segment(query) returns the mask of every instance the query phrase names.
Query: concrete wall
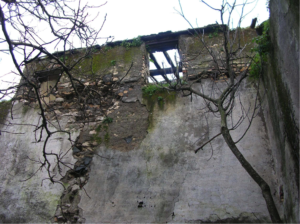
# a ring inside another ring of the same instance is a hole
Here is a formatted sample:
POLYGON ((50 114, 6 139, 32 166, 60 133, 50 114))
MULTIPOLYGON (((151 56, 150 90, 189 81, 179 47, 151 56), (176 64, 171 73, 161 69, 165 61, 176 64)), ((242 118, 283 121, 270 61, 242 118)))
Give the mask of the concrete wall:
MULTIPOLYGON (((282 198, 278 207, 283 213, 285 222, 299 222, 299 1, 279 0, 270 1, 270 34, 273 48, 269 54, 268 62, 263 75, 264 88, 261 95, 265 97, 263 101, 265 104, 264 113, 266 120, 269 135, 272 140, 271 144, 276 166, 276 172, 278 176, 278 183, 282 190, 282 198)), ((277 191, 281 191, 278 187, 277 191)))
MULTIPOLYGON (((222 138, 218 138, 212 143, 212 147, 207 146, 196 155, 193 150, 202 143, 219 132, 220 121, 212 115, 207 114, 200 110, 203 105, 203 100, 198 97, 193 97, 193 102, 188 98, 183 98, 179 95, 174 99, 167 99, 163 93, 151 96, 154 104, 150 112, 152 117, 152 123, 147 135, 139 146, 128 152, 117 150, 111 150, 108 146, 97 147, 97 153, 107 159, 94 156, 91 168, 90 178, 86 186, 89 197, 82 191, 81 195, 82 199, 79 205, 83 210, 83 214, 87 222, 178 222, 218 222, 222 221, 233 222, 269 222, 270 220, 267 209, 259 188, 242 167, 228 148, 222 138), (157 100, 157 96, 161 96, 166 99, 162 108, 157 100)), ((273 162, 269 145, 269 141, 262 117, 258 116, 245 139, 238 144, 245 157, 255 166, 255 169, 272 185, 273 162)), ((247 101, 253 104, 255 89, 245 83, 241 95, 247 101)), ((233 135, 236 140, 246 126, 246 122, 233 135)), ((210 81, 206 81, 203 85, 206 90, 211 89, 210 81)), ((235 118, 241 112, 237 110, 235 118)))
MULTIPOLYGON (((47 117, 56 124, 53 128, 60 129, 54 120, 59 120, 62 130, 70 131, 74 142, 71 146, 66 136, 54 137, 48 150, 69 151, 65 159, 75 168, 63 171, 63 176, 57 176, 57 180, 64 184, 65 190, 60 184, 39 187, 40 182, 47 173, 42 172, 20 185, 18 181, 30 175, 39 166, 26 157, 27 153, 37 159, 40 155, 41 144, 34 144, 33 126, 21 126, 20 130, 14 126, 6 126, 1 130, 26 132, 22 135, 13 135, 9 133, 2 133, 1 137, 5 143, 1 148, 2 159, 1 164, 2 179, 1 194, 1 221, 45 222, 49 220, 63 222, 170 222, 270 222, 270 218, 260 189, 245 171, 220 136, 195 155, 194 150, 221 130, 219 118, 202 110, 204 103, 202 99, 193 95, 192 99, 184 97, 179 93, 157 92, 151 96, 142 93, 142 88, 147 81, 148 58, 144 44, 139 47, 127 49, 117 46, 102 53, 96 52, 91 63, 93 71, 89 73, 87 64, 77 67, 76 73, 88 87, 93 88, 100 92, 103 98, 88 98, 89 94, 83 91, 88 116, 82 116, 73 93, 70 89, 70 84, 62 75, 57 91, 52 93, 54 98, 49 102, 54 110, 47 110, 47 117), (113 119, 113 123, 104 122, 104 113, 113 119), (41 208, 35 207, 40 202, 46 205, 41 208), (22 197, 17 194, 24 191, 26 197, 22 197), (105 62, 105 65, 93 64, 93 59, 95 63, 105 62), (16 171, 19 165, 22 172, 16 171), (132 62, 132 68, 127 74, 132 62), (51 199, 46 198, 51 193, 51 199), (117 61, 114 66, 112 60, 117 61)), ((273 157, 272 146, 272 133, 267 128, 264 115, 260 112, 254 120, 246 136, 237 144, 240 150, 257 171, 271 186, 275 201, 279 206, 280 202, 277 162, 273 157)), ((199 83, 195 84, 196 88, 209 92, 213 90, 217 91, 225 87, 226 76, 214 80, 214 64, 205 64, 207 54, 189 61, 201 46, 193 37, 183 36, 179 39, 179 49, 187 75, 196 76, 203 72, 203 67, 206 67, 206 78, 199 83)), ((36 125, 38 121, 33 98, 22 99, 29 90, 25 88, 18 94, 19 102, 14 113, 21 123, 29 120, 36 125), (28 104, 34 109, 26 110, 22 109, 22 104, 28 104)), ((242 101, 245 110, 252 109, 257 95, 255 84, 245 81, 236 95, 242 101)), ((221 51, 218 35, 211 38, 207 36, 211 50, 221 51)), ((248 125, 247 120, 231 134, 236 141, 248 125)), ((238 121, 242 113, 242 105, 238 104, 229 123, 238 121)), ((236 74, 242 71, 246 63, 237 61, 235 67, 236 74)), ((37 63, 27 70, 41 67, 37 63)), ((9 117, 6 122, 12 122, 9 117)))
MULTIPOLYGON (((5 223, 8 222, 16 223, 27 222, 50 222, 58 204, 64 188, 58 184, 52 184, 49 180, 45 167, 37 172, 41 165, 38 161, 43 161, 42 153, 42 149, 45 138, 39 143, 34 143, 39 136, 39 130, 35 137, 34 131, 35 127, 31 125, 38 123, 39 117, 36 109, 32 109, 20 102, 14 106, 14 120, 8 119, 9 122, 16 124, 7 126, 2 128, 0 152, 1 157, 0 182, 0 190, 1 194, 0 205, 0 220, 5 223), (32 178, 29 177, 36 173, 32 178)), ((70 148, 70 144, 65 135, 54 135, 47 147, 48 151, 66 153, 70 148)), ((74 158, 70 154, 62 160, 68 163, 74 163, 74 158)), ((52 174, 56 174, 56 179, 60 179, 61 177, 55 168, 51 167, 52 174)), ((64 129, 66 122, 66 117, 60 121, 64 129)), ((64 167, 62 173, 63 177, 67 171, 64 167)), ((78 132, 73 132, 73 137, 78 135, 78 132)), ((52 126, 50 130, 56 130, 52 126)), ((50 161, 54 163, 53 157, 50 161)))

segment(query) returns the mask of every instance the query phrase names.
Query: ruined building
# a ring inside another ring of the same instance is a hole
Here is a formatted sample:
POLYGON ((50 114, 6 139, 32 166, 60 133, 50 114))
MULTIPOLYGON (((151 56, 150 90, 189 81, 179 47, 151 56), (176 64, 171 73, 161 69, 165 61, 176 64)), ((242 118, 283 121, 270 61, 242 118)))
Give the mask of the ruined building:
MULTIPOLYGON (((201 109, 205 103, 203 99, 195 95, 186 97, 181 93, 162 91, 144 92, 151 76, 156 77, 162 74, 166 83, 169 79, 153 56, 153 52, 162 52, 170 63, 169 71, 177 69, 188 77, 187 83, 194 80, 201 74, 202 78, 195 85, 205 91, 216 90, 226 83, 227 77, 225 73, 216 74, 214 65, 209 59, 209 53, 198 55, 203 46, 192 30, 186 31, 160 33, 125 42, 117 42, 95 47, 91 55, 75 68, 73 75, 85 85, 76 86, 85 96, 79 100, 65 75, 46 58, 27 65, 27 74, 33 71, 39 81, 44 103, 49 105, 44 113, 51 122, 51 130, 63 130, 69 133, 58 132, 48 140, 47 151, 61 156, 66 166, 50 166, 50 172, 59 183, 52 184, 47 169, 38 170, 40 166, 38 162, 43 155, 42 149, 45 139, 36 144, 39 132, 34 132, 36 127, 25 124, 38 124, 40 119, 35 99, 31 98, 30 89, 26 87, 19 90, 13 109, 14 120, 8 115, 3 130, 17 134, 1 133, 1 164, 0 175, 1 181, 0 218, 1 222, 122 222, 175 222, 271 222, 268 211, 260 189, 231 152, 220 135, 196 154, 194 150, 220 132, 220 118, 201 109), (181 62, 174 65, 166 51, 177 48, 181 62), (101 98, 94 91, 86 91, 86 87, 101 92, 101 98), (155 63, 156 70, 149 70, 149 63, 155 63), (86 109, 84 113, 79 109, 83 104, 86 109), (17 123, 25 125, 11 125, 17 123)), ((274 49, 264 70, 264 74, 259 93, 259 100, 262 108, 253 121, 245 137, 237 144, 242 153, 269 185, 281 217, 285 222, 299 222, 299 150, 299 116, 299 94, 298 53, 299 27, 294 24, 286 25, 279 15, 285 10, 289 11, 288 19, 299 22, 292 16, 297 16, 288 6, 275 3, 270 5, 276 13, 270 18, 271 30, 270 34, 274 49), (289 42, 282 42, 282 32, 286 35, 289 42)), ((242 84, 238 94, 246 110, 253 107, 257 99, 256 82, 247 79, 242 84)), ((205 33, 207 45, 211 51, 222 51, 222 34, 212 25, 198 30, 205 33)), ((233 69, 238 78, 248 65, 244 59, 235 59, 233 69)), ((243 29, 242 44, 248 43, 257 35, 254 29, 243 29)), ((249 124, 244 121, 231 135, 238 140, 249 124)), ((81 49, 61 56, 67 61, 79 57, 81 49)), ((232 121, 236 122, 244 112, 242 108, 233 113, 232 121)), ((251 54, 252 45, 248 45, 242 54, 251 54)), ((51 163, 55 165, 55 157, 50 157, 51 163)))

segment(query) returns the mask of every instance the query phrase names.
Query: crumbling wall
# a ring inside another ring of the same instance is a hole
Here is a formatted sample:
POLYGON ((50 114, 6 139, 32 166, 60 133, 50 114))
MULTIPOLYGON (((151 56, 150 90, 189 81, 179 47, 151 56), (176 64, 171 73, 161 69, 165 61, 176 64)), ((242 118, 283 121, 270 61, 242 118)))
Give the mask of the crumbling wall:
MULTIPOLYGON (((66 169, 62 176, 56 177, 65 187, 54 187, 55 194, 53 203, 43 196, 32 202, 15 194, 22 188, 16 184, 20 177, 13 179, 3 169, 3 182, 1 191, 5 192, 14 191, 1 200, 0 204, 4 207, 13 197, 19 200, 13 204, 19 206, 19 216, 8 206, 1 216, 2 221, 22 221, 33 222, 42 222, 51 218, 56 222, 236 222, 269 222, 270 218, 260 189, 238 162, 221 137, 217 138, 197 154, 193 151, 205 141, 219 133, 220 119, 202 110, 204 103, 200 97, 186 98, 177 93, 158 92, 150 96, 142 93, 142 87, 147 83, 148 57, 144 43, 141 47, 126 48, 118 46, 94 52, 88 60, 77 66, 74 72, 85 85, 77 87, 84 97, 79 100, 71 90, 70 85, 64 75, 59 76, 60 81, 54 91, 45 95, 45 103, 50 105, 46 112, 46 116, 53 121, 55 126, 55 120, 60 121, 63 130, 70 131, 75 140, 72 146, 66 140, 66 135, 53 140, 50 149, 69 151, 68 157, 73 169, 66 169), (42 214, 39 209, 31 209, 38 202, 46 202, 45 209, 42 214), (94 95, 85 89, 99 90, 101 97, 94 95), (54 145, 59 141, 66 141, 65 145, 54 145), (83 104, 86 108, 84 115, 80 109, 83 104)), ((274 165, 269 138, 262 113, 254 119, 246 137, 237 145, 245 157, 271 186, 276 186, 274 165)), ((184 64, 184 71, 192 79, 205 74, 201 82, 194 85, 206 91, 217 90, 223 87, 227 74, 219 74, 216 79, 214 65, 206 61, 207 57, 194 55, 203 48, 192 36, 180 36, 178 48, 184 64)), ((5 133, 5 146, 1 151, 5 159, 9 154, 11 162, 0 161, 2 166, 13 166, 14 156, 10 153, 20 149, 20 145, 9 143, 15 138, 16 142, 25 137, 5 133)), ((253 83, 245 81, 237 94, 242 100, 246 109, 254 105, 256 91, 253 83)), ((33 182, 23 182, 27 189, 26 195, 32 195, 38 192, 52 192, 48 187, 36 190, 43 173, 32 177, 33 182)), ((34 108, 35 98, 28 97, 30 89, 22 88, 17 97, 20 101, 18 105, 26 104, 34 108)), ((218 33, 206 36, 211 50, 222 51, 218 33)), ((25 143, 23 152, 40 152, 40 145, 31 148, 32 139, 25 143)), ((245 121, 232 135, 237 140, 248 125, 245 121)), ((31 109, 23 112, 23 123, 27 119, 38 119, 31 109)), ((237 61, 234 72, 238 76, 246 64, 242 61, 237 61)), ((23 168, 35 163, 24 156, 21 163, 23 168)), ((42 70, 48 67, 46 59, 34 65, 42 70)), ((243 110, 238 108, 233 115, 233 121, 237 121, 243 110)), ((23 130, 28 138, 33 130, 25 126, 23 130)), ((74 60, 80 53, 68 56, 67 60, 74 60)), ((253 35, 253 32, 246 30, 244 36, 253 35)), ((272 193, 279 198, 279 193, 272 189, 272 193)), ((29 176, 28 172, 23 172, 22 176, 29 176)), ((21 117, 21 112, 16 111, 17 116, 21 117)), ((34 169, 39 167, 36 163, 34 169)))
MULTIPOLYGON (((145 94, 141 102, 146 105, 149 112, 149 120, 148 133, 140 144, 131 150, 123 151, 113 149, 113 145, 108 144, 96 148, 97 153, 103 157, 94 157, 91 167, 90 178, 85 188, 89 192, 90 198, 82 192, 79 206, 84 209, 83 214, 87 222, 225 222, 269 222, 270 218, 263 198, 260 189, 244 170, 228 148, 222 138, 218 138, 212 143, 212 147, 206 147, 195 156, 194 149, 219 132, 220 120, 200 110, 204 106, 201 98, 194 96, 191 103, 190 98, 184 98, 179 94, 164 92, 158 92, 150 96, 145 94)), ((274 185, 273 167, 274 165, 262 113, 255 120, 246 136, 252 136, 243 140, 238 144, 243 154, 270 185, 274 185)), ((246 108, 254 104, 256 90, 252 83, 245 82, 240 93, 246 108)), ((192 57, 186 47, 189 43, 191 49, 200 48, 189 41, 192 37, 181 37, 179 47, 180 52, 187 57, 192 57)), ((212 82, 209 75, 206 80, 202 80, 203 91, 209 91, 213 88, 221 88, 226 78, 212 82)), ((236 140, 248 124, 244 123, 233 135, 236 140)), ((205 61, 205 57, 198 57, 189 63, 201 64, 205 61)), ((237 110, 233 118, 237 121, 241 111, 237 110)), ((244 64, 237 68, 237 73, 243 68, 244 64)), ((137 127, 141 124, 132 120, 137 127)), ((186 63, 186 73, 190 68, 186 63)), ((200 90, 201 84, 197 84, 200 90)), ((193 75, 194 70, 189 74, 193 75)), ((118 109, 114 112, 118 114, 118 109)))
MULTIPOLYGON (((179 41, 179 51, 181 58, 183 66, 183 73, 187 74, 188 72, 188 77, 190 80, 200 78, 208 78, 221 80, 225 80, 230 75, 226 74, 225 62, 219 59, 225 57, 225 52, 223 40, 223 34, 217 27, 214 28, 212 33, 204 33, 203 36, 191 35, 184 35, 180 36, 179 41), (215 59, 212 59, 211 54, 215 54, 215 59), (208 53, 208 50, 212 52, 213 53, 208 53), (201 42, 204 41, 205 45, 201 42), (214 62, 217 61, 218 65, 214 62)), ((241 39, 233 44, 233 49, 240 47, 235 54, 235 59, 231 63, 232 69, 236 76, 237 76, 246 69, 249 65, 249 61, 245 54, 252 55, 251 48, 254 46, 251 42, 253 38, 257 36, 255 30, 248 28, 244 29, 239 29, 236 35, 234 30, 229 32, 231 36, 237 35, 241 39)))
MULTIPOLYGON (((84 84, 75 83, 76 90, 81 93, 81 98, 77 97, 67 77, 53 61, 45 58, 26 66, 25 74, 35 83, 38 79, 41 83, 41 98, 45 111, 45 116, 49 120, 51 130, 60 130, 70 132, 71 136, 71 142, 67 133, 58 133, 50 139, 45 151, 67 156, 62 160, 67 166, 59 174, 56 165, 56 160, 52 157, 53 166, 50 170, 51 175, 55 175, 53 180, 61 182, 54 185, 50 183, 45 165, 39 169, 43 160, 42 150, 45 139, 45 132, 39 144, 35 143, 40 136, 40 131, 35 132, 40 121, 38 105, 32 89, 27 86, 22 86, 18 91, 12 117, 10 112, 2 129, 2 139, 5 143, 1 148, 1 152, 6 160, 1 161, 3 167, 1 176, 2 180, 1 192, 5 195, 0 203, 3 208, 1 212, 1 222, 40 222, 47 221, 64 222, 68 221, 75 222, 84 222, 82 215, 82 210, 78 205, 80 198, 79 194, 88 180, 91 162, 95 154, 93 148, 98 145, 106 145, 111 142, 113 149, 128 150, 139 144, 146 134, 148 123, 148 114, 144 106, 139 103, 138 98, 141 94, 141 86, 145 81, 145 72, 146 68, 144 55, 145 47, 132 47, 128 49, 118 46, 95 50, 87 61, 82 61, 73 71, 75 76, 84 84), (140 125, 137 129, 129 126, 134 121, 139 121, 140 125), (113 112, 121 106, 121 114, 113 112), (36 71, 40 71, 40 77, 35 78, 36 71), (121 105, 127 103, 131 105, 129 108, 121 105), (35 210, 39 204, 41 210, 35 210), (44 187, 38 188, 42 182, 44 187), (132 143, 126 143, 125 138, 132 143), (21 191, 21 196, 16 193, 21 191), (92 94, 97 91, 98 95, 92 94), (18 208, 18 215, 15 214, 18 208), (17 184, 23 180, 22 184, 17 184)), ((81 51, 65 55, 65 60, 71 62, 81 56, 81 51)))

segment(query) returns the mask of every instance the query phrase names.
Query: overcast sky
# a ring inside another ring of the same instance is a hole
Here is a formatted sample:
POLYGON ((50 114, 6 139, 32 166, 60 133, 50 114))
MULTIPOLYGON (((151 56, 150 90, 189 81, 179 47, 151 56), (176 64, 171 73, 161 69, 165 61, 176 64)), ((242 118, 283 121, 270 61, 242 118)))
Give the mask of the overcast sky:
MULTIPOLYGON (((107 20, 103 30, 102 35, 115 36, 115 40, 121 40, 135 37, 139 35, 147 35, 170 30, 173 31, 184 30, 190 28, 189 24, 181 17, 178 14, 175 9, 179 10, 180 8, 177 0, 153 0, 149 1, 143 0, 108 0, 106 5, 102 8, 103 12, 99 15, 99 21, 107 12, 107 20)), ((197 23, 200 28, 209 24, 215 24, 217 20, 220 24, 220 14, 212 10, 198 0, 181 0, 182 7, 185 14, 194 27, 197 27, 197 23)), ((266 8, 266 0, 258 0, 255 9, 245 19, 242 24, 242 27, 250 26, 252 18, 257 17, 259 23, 269 18, 269 14, 266 8)), ((221 2, 220 0, 207 1, 215 7, 220 8, 221 2)), ((246 8, 246 12, 251 11, 256 4, 253 4, 246 8)), ((233 21, 237 22, 239 15, 235 12, 233 21)))
MULTIPOLYGON (((184 30, 190 28, 189 24, 181 17, 178 14, 175 9, 180 10, 178 0, 153 0, 149 1, 145 0, 98 0, 89 2, 93 3, 102 4, 107 2, 104 6, 99 9, 99 16, 91 25, 96 28, 101 26, 105 15, 107 14, 106 22, 99 36, 104 37, 114 36, 114 41, 134 38, 140 35, 148 35, 168 31, 175 31, 184 30)), ((194 27, 202 27, 211 24, 215 24, 217 20, 220 24, 220 17, 219 13, 212 10, 198 0, 181 0, 183 10, 186 16, 194 27)), ((15 69, 11 61, 11 57, 2 53, 0 56, 0 89, 8 85, 7 82, 18 82, 18 77, 8 73, 15 69)), ((254 9, 244 20, 242 24, 242 27, 250 26, 252 18, 258 17, 258 23, 265 21, 270 16, 266 8, 266 0, 258 0, 256 6, 253 4, 246 8, 246 13, 254 9)), ((218 0, 210 0, 209 3, 218 8, 220 7, 222 1, 218 0)), ((233 16, 233 23, 237 23, 239 16, 238 11, 233 16)), ((103 44, 105 39, 99 40, 98 44, 103 44)))

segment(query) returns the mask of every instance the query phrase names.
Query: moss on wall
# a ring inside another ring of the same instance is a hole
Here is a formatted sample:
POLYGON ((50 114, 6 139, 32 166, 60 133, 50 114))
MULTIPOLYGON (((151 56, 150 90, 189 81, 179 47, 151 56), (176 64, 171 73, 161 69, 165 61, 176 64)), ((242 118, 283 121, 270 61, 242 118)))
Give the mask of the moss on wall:
POLYGON ((150 113, 149 114, 149 122, 148 131, 152 130, 154 128, 154 124, 153 119, 155 111, 155 109, 156 105, 158 109, 163 111, 164 110, 166 105, 170 103, 174 104, 176 101, 176 96, 177 96, 176 92, 171 92, 164 89, 158 89, 158 90, 154 92, 151 94, 143 92, 143 103, 146 104, 147 108, 150 113))
MULTIPOLYGON (((293 26, 299 29, 299 1, 297 0, 280 0, 283 1, 287 2, 290 7, 289 10, 291 11, 290 15, 293 19, 293 20, 296 25, 297 26, 293 26)), ((299 36, 299 33, 298 34, 299 36)))
MULTIPOLYGON (((296 2, 291 0, 278 0, 278 5, 275 0, 270 2, 271 17, 270 18, 270 33, 274 51, 269 54, 268 62, 269 76, 264 77, 264 84, 269 87, 272 87, 271 83, 277 88, 272 90, 278 93, 272 93, 269 98, 271 107, 276 105, 274 101, 278 100, 280 108, 274 108, 275 111, 281 110, 282 118, 280 117, 280 113, 276 112, 273 121, 273 126, 279 129, 275 130, 278 138, 284 135, 290 144, 293 150, 292 152, 295 163, 299 165, 299 128, 295 118, 300 115, 295 114, 293 107, 294 102, 291 97, 292 86, 288 86, 289 79, 291 79, 292 83, 297 82, 298 75, 293 76, 294 72, 300 68, 294 63, 291 64, 287 63, 282 63, 295 60, 294 53, 296 49, 289 49, 294 52, 289 52, 289 54, 281 55, 287 51, 286 47, 292 44, 292 36, 288 36, 291 40, 279 42, 286 38, 286 36, 291 34, 294 29, 299 29, 299 20, 288 23, 293 18, 299 18, 299 13, 295 11, 295 7, 299 9, 299 1, 296 5, 296 2), (285 136, 282 132, 278 124, 280 119, 283 119, 285 136), (284 19, 279 16, 285 11, 283 10, 289 10, 288 17, 284 19), (281 8, 277 8, 285 5, 289 7, 287 9, 281 8), (281 46, 281 43, 285 43, 287 46, 281 46), (283 26, 283 24, 289 24, 289 26, 283 26), (287 35, 282 31, 289 32, 287 35), (278 99, 273 98, 277 95, 278 99), (269 77, 269 80, 265 79, 269 77)), ((297 179, 297 184, 299 188, 299 169, 298 165, 295 168, 297 179)), ((297 38, 295 40, 299 42, 297 38)))
MULTIPOLYGON (((117 69, 125 70, 128 64, 134 61, 134 56, 140 55, 140 47, 133 47, 127 48, 120 46, 116 46, 112 48, 108 48, 97 50, 93 50, 92 53, 78 63, 71 71, 74 77, 81 78, 85 78, 85 76, 89 76, 89 78, 97 78, 100 74, 104 75, 111 72, 113 67, 122 64, 123 66, 117 69)), ((44 59, 34 64, 32 62, 29 69, 32 71, 38 71, 47 70, 51 68, 54 64, 47 58, 44 59)), ((84 56, 86 52, 82 50, 75 53, 66 55, 64 59, 62 55, 60 58, 61 60, 65 59, 65 64, 68 66, 72 66, 73 63, 80 58, 84 56)))
POLYGON ((299 202, 299 128, 298 123, 299 115, 296 110, 299 110, 299 62, 298 64, 299 54, 298 48, 299 42, 299 2, 288 0, 275 0, 270 2, 270 34, 272 45, 272 51, 269 55, 264 72, 262 77, 264 86, 267 90, 267 95, 271 127, 270 128, 274 134, 274 145, 276 146, 274 153, 277 158, 278 163, 276 164, 280 170, 279 180, 283 185, 284 193, 285 193, 281 208, 283 211, 283 216, 284 222, 299 222, 299 216, 298 210, 299 202))
MULTIPOLYGON (((268 65, 272 67, 268 69, 272 70, 272 80, 276 87, 277 94, 271 93, 268 96, 269 104, 271 108, 271 116, 273 125, 273 129, 278 139, 282 140, 278 142, 281 144, 280 148, 283 149, 285 148, 284 143, 284 139, 281 137, 283 134, 278 121, 282 119, 279 116, 278 109, 281 110, 284 126, 285 135, 293 149, 292 153, 295 164, 299 164, 299 130, 295 121, 293 108, 292 106, 292 102, 289 91, 283 81, 281 75, 277 66, 276 58, 270 54, 268 61, 268 65), (277 95, 277 98, 280 108, 273 107, 276 105, 274 95, 277 95)), ((296 177, 298 178, 296 182, 299 187, 299 167, 297 166, 295 167, 296 177)), ((266 80, 266 77, 263 77, 264 81, 264 85, 269 87, 271 90, 271 85, 269 84, 270 80, 266 80)), ((282 158, 283 172, 285 168, 285 157, 282 158)), ((286 153, 282 153, 283 156, 286 153)))
POLYGON ((12 101, 11 100, 7 101, 3 100, 5 101, 1 101, 0 104, 0 125, 4 123, 7 116, 12 105, 12 101))

